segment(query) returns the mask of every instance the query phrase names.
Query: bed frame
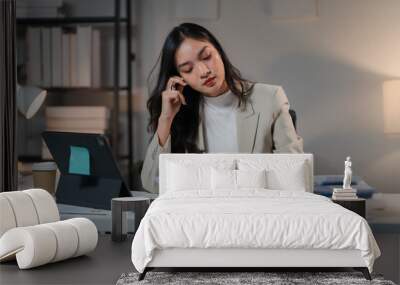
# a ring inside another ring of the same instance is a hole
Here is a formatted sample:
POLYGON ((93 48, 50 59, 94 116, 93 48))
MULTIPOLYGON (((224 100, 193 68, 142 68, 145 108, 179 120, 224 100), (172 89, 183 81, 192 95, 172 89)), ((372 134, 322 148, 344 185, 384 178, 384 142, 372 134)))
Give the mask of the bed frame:
POLYGON ((154 253, 153 259, 139 276, 139 280, 143 280, 147 272, 156 268, 205 268, 209 269, 216 268, 229 268, 238 271, 244 271, 256 268, 262 269, 265 268, 330 268, 352 268, 362 272, 367 281, 372 279, 359 250, 338 250, 316 249, 240 249, 234 248, 220 249, 216 249, 170 248, 172 249, 156 250, 154 253))
MULTIPOLYGON (((319 249, 281 249, 217 248, 204 249, 190 248, 170 248, 170 249, 155 250, 152 261, 148 264, 143 273, 139 274, 139 280, 143 280, 147 272, 156 268, 202 268, 207 269, 228 268, 237 271, 244 271, 252 269, 279 268, 339 268, 348 267, 362 272, 364 276, 367 280, 371 280, 370 274, 365 262, 362 258, 360 250, 341 250, 319 249)), ((313 192, 313 154, 161 154, 159 158, 159 190, 160 194, 165 193, 166 175, 166 165, 168 160, 183 159, 202 159, 206 160, 213 158, 233 159, 254 157, 258 159, 279 159, 302 160, 306 162, 309 170, 308 177, 309 182, 307 192, 313 192)))

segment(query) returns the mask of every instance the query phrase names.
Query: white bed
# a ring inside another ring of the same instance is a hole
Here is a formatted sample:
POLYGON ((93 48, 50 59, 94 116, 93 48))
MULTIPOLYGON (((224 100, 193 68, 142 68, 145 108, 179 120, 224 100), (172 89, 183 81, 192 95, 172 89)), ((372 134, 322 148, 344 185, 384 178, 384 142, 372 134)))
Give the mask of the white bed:
POLYGON ((132 261, 137 270, 142 273, 140 279, 144 278, 146 271, 156 267, 263 267, 354 267, 362 270, 366 278, 370 278, 374 260, 381 254, 367 223, 362 217, 331 202, 328 198, 313 194, 313 158, 311 154, 160 154, 159 177, 160 196, 153 203, 142 220, 134 238, 132 246, 132 261), (266 185, 262 186, 265 177, 266 185), (209 166, 215 168, 211 172, 209 166))

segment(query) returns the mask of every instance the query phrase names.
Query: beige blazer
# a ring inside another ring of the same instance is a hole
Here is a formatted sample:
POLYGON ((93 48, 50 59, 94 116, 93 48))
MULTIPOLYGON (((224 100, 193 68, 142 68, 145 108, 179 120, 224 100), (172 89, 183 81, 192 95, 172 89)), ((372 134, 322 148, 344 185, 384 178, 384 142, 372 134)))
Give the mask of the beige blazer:
MULTIPOLYGON (((239 108, 236 118, 238 144, 240 153, 303 153, 303 141, 301 137, 297 135, 291 118, 289 112, 289 103, 283 89, 279 86, 256 83, 254 87, 246 108, 239 108), (276 146, 273 151, 273 144, 276 146)), ((156 132, 149 144, 146 154, 141 174, 142 185, 147 190, 154 193, 158 193, 158 158, 160 153, 171 153, 171 140, 170 135, 162 148, 160 145, 156 132)), ((200 115, 200 122, 198 128, 198 135, 197 146, 207 152, 204 136, 203 123, 200 115)))

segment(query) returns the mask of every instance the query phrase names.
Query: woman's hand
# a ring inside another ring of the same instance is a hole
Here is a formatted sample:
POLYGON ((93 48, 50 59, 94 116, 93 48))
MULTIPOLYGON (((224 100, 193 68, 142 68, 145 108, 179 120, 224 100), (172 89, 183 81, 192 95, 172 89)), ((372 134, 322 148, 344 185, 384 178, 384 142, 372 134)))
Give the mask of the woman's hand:
POLYGON ((162 98, 162 111, 161 109, 160 119, 163 119, 172 121, 175 116, 180 109, 182 104, 186 105, 185 99, 182 93, 183 89, 187 84, 182 78, 178 76, 173 77, 169 78, 166 88, 161 94, 162 98))
POLYGON ((186 101, 182 93, 183 89, 187 84, 181 77, 176 76, 169 78, 166 88, 161 94, 162 98, 162 108, 158 123, 157 133, 160 145, 164 146, 169 136, 172 123, 173 119, 179 110, 182 104, 186 105, 186 101))

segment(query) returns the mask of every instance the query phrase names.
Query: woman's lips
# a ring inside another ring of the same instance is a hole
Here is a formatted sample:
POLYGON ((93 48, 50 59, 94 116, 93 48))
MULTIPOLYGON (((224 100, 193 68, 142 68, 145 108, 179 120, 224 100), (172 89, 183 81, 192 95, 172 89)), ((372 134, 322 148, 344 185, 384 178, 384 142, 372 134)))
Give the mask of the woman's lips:
POLYGON ((215 82, 216 84, 215 79, 217 77, 214 77, 210 78, 203 83, 203 85, 208 86, 206 87, 210 87, 214 86, 215 82))

